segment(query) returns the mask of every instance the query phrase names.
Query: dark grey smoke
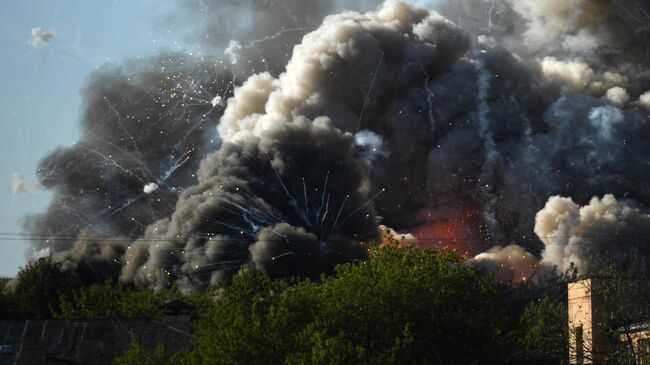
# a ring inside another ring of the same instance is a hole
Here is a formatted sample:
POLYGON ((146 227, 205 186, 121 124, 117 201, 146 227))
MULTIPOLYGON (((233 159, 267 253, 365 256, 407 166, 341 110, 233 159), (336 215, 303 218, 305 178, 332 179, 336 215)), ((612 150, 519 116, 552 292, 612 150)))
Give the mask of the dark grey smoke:
POLYGON ((371 205, 363 207, 368 197, 363 181, 369 168, 354 155, 352 137, 334 129, 327 120, 316 120, 313 125, 304 119, 269 132, 271 140, 259 144, 252 141, 245 143, 224 143, 220 150, 206 159, 199 170, 199 184, 186 190, 182 195, 170 220, 156 222, 143 238, 132 245, 125 256, 127 263, 122 272, 122 279, 155 286, 165 285, 177 280, 189 284, 214 281, 250 262, 276 276, 302 275, 315 278, 333 268, 334 264, 365 258, 365 253, 352 237, 372 239, 376 236, 375 213, 371 205))
POLYGON ((82 92, 83 102, 80 125, 81 137, 72 147, 60 147, 41 160, 37 173, 43 187, 53 191, 54 195, 46 212, 26 218, 27 231, 50 239, 35 245, 34 250, 49 249, 52 253, 70 250, 78 234, 83 230, 89 235, 101 237, 119 236, 132 239, 142 234, 147 226, 156 220, 171 213, 179 193, 187 186, 196 181, 195 172, 206 151, 214 149, 220 141, 214 130, 223 107, 211 105, 212 95, 225 98, 232 93, 232 77, 228 70, 217 64, 202 62, 177 54, 164 54, 152 58, 127 61, 121 66, 108 65, 92 74, 82 92), (145 193, 146 184, 154 184, 159 188, 145 193))
MULTIPOLYGON (((258 71, 232 89, 230 73, 173 56, 172 65, 159 68, 167 56, 99 74, 85 91, 84 138, 72 148, 58 151, 44 161, 40 182, 57 193, 50 209, 32 221, 32 231, 52 237, 49 249, 71 269, 101 278, 119 276, 123 281, 158 288, 175 283, 186 289, 200 289, 250 264, 277 277, 294 276, 316 277, 339 263, 365 259, 366 248, 360 243, 379 238, 380 224, 431 242, 454 225, 456 241, 445 238, 444 245, 479 254, 473 261, 493 270, 511 266, 513 272, 498 276, 516 281, 545 265, 567 266, 572 261, 587 269, 587 252, 569 244, 590 240, 573 238, 600 221, 578 213, 581 205, 617 219, 605 233, 645 231, 638 226, 648 221, 643 207, 650 202, 649 168, 650 100, 646 55, 640 45, 647 35, 645 19, 630 20, 637 3, 585 0, 576 2, 523 0, 467 0, 450 2, 440 9, 457 25, 436 13, 395 0, 367 13, 345 12, 322 18, 340 7, 338 3, 248 2, 180 3, 195 24, 196 41, 236 59, 232 74, 242 75, 258 71), (576 218, 558 228, 542 220, 554 215, 561 201, 576 218), (196 84, 184 76, 165 85, 168 75, 195 75, 196 84), (605 203, 590 200, 610 193, 623 201, 602 198, 605 203), (162 180, 179 159, 189 159, 162 180), (183 103, 189 94, 204 102, 183 103), (547 237, 552 234, 567 236, 566 242, 547 237), (79 236, 77 242, 55 238, 79 236), (514 252, 523 259, 509 261, 514 252)), ((615 248, 645 254, 637 243, 615 248)), ((606 253, 613 239, 598 242, 606 253)))
MULTIPOLYGON (((407 198, 404 190, 389 188, 401 185, 401 176, 385 171, 376 176, 388 179, 385 186, 371 175, 373 161, 383 160, 385 166, 392 168, 411 159, 426 157, 427 150, 419 148, 408 155, 397 150, 386 153, 370 158, 365 141, 372 132, 384 134, 401 110, 390 101, 402 95, 422 95, 422 77, 440 73, 467 50, 470 42, 462 31, 440 16, 400 3, 389 3, 374 14, 343 13, 326 19, 323 27, 307 35, 296 48, 284 74, 276 79, 267 73, 253 76, 234 92, 218 128, 224 143, 220 150, 204 159, 198 174, 199 184, 184 191, 171 218, 154 224, 141 240, 134 243, 125 255, 127 263, 122 272, 122 279, 157 288, 175 282, 185 287, 216 280, 248 262, 277 276, 300 275, 314 277, 331 269, 335 263, 363 259, 365 250, 358 242, 378 238, 376 201, 407 198)), ((413 136, 431 128, 429 117, 421 117, 400 129, 405 146, 413 136)), ((374 138, 372 150, 383 149, 378 138, 374 138)), ((425 175, 425 170, 415 170, 408 173, 425 175)), ((408 99, 399 98, 399 103, 409 103, 408 99)))

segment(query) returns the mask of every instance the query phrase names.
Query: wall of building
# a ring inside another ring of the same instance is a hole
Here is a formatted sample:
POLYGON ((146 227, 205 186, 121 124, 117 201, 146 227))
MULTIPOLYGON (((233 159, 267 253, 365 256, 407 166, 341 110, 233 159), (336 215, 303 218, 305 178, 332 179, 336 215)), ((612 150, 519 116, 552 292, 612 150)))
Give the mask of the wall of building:
POLYGON ((600 364, 604 363, 604 351, 606 344, 605 337, 597 324, 599 323, 599 315, 600 301, 597 295, 593 295, 601 284, 593 279, 585 279, 568 284, 568 291, 569 354, 569 364, 600 364))

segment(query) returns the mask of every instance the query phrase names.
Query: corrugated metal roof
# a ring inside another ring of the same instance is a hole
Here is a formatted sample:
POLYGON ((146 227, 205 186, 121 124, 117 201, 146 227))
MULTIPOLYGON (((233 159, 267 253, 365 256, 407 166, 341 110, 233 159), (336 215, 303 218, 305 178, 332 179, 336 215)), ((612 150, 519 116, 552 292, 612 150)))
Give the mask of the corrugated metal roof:
POLYGON ((112 360, 123 353, 130 344, 131 332, 145 348, 152 349, 159 343, 163 344, 170 355, 193 345, 193 337, 157 321, 146 319, 107 319, 105 320, 46 320, 0 321, 0 361, 0 365, 19 364, 101 364, 112 364, 112 360))

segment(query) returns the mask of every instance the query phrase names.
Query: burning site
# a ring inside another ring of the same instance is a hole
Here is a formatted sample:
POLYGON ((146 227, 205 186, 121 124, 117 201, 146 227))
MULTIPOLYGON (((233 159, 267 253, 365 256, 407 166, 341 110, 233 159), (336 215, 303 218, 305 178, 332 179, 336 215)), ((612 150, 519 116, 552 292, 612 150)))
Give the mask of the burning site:
MULTIPOLYGON (((37 169, 38 183, 54 194, 46 211, 26 218, 25 230, 38 238, 29 255, 50 255, 78 274, 114 278, 156 288, 175 284, 199 289, 250 264, 280 277, 290 275, 312 277, 331 270, 335 264, 366 259, 362 243, 380 239, 380 224, 413 236, 415 244, 450 247, 472 257, 479 266, 509 265, 507 245, 544 265, 566 268, 570 262, 588 270, 590 254, 612 251, 615 258, 644 253, 644 240, 620 239, 616 235, 650 234, 650 218, 643 209, 650 196, 646 187, 649 79, 644 70, 647 59, 645 6, 603 1, 554 2, 544 6, 532 1, 450 1, 435 10, 393 0, 382 4, 315 3, 304 8, 289 2, 279 9, 271 4, 178 4, 195 22, 189 31, 217 54, 213 59, 170 53, 104 66, 90 75, 82 92, 81 137, 73 146, 61 147, 44 156, 37 169), (241 12, 258 19, 251 25, 221 23, 228 12, 241 12)), ((523 270, 522 277, 536 274, 532 270, 523 270)))
MULTIPOLYGON (((650 187, 647 175, 650 165, 650 4, 639 0, 554 0, 338 1, 176 0, 159 21, 174 32, 183 46, 103 62, 85 77, 76 116, 79 137, 72 143, 53 148, 39 159, 33 181, 17 172, 11 184, 14 196, 49 193, 40 210, 23 215, 16 239, 29 243, 25 255, 27 263, 46 260, 82 286, 111 284, 159 293, 175 290, 190 298, 258 272, 278 283, 296 280, 326 286, 347 274, 336 266, 371 271, 372 262, 396 242, 408 248, 397 256, 440 254, 455 257, 448 267, 480 273, 490 282, 509 287, 526 286, 534 293, 570 275, 585 277, 618 267, 636 267, 635 276, 648 272, 644 262, 650 257, 650 187)), ((65 32, 44 27, 32 28, 32 52, 44 52, 65 40, 65 32)), ((282 361, 324 364, 326 358, 287 358, 282 361)), ((415 322, 400 344, 407 347, 410 331, 419 331, 415 322)), ((495 305, 486 292, 485 306, 495 305)), ((20 286, 20 276, 8 285, 20 286)), ((384 359, 374 363, 402 363, 384 359)), ((485 360, 497 364, 504 358, 485 360)))

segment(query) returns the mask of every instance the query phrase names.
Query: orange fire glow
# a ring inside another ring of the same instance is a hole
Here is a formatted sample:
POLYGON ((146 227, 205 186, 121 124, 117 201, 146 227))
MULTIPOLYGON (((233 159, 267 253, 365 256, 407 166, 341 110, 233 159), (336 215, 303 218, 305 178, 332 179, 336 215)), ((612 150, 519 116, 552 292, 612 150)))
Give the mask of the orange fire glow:
POLYGON ((459 214, 454 217, 441 217, 429 211, 424 211, 421 215, 426 222, 412 230, 413 235, 417 238, 418 246, 425 248, 430 247, 442 248, 451 250, 463 257, 470 257, 480 252, 478 245, 477 235, 472 228, 475 225, 473 217, 470 213, 459 214), (431 219, 426 219, 430 217, 435 217, 431 219))

